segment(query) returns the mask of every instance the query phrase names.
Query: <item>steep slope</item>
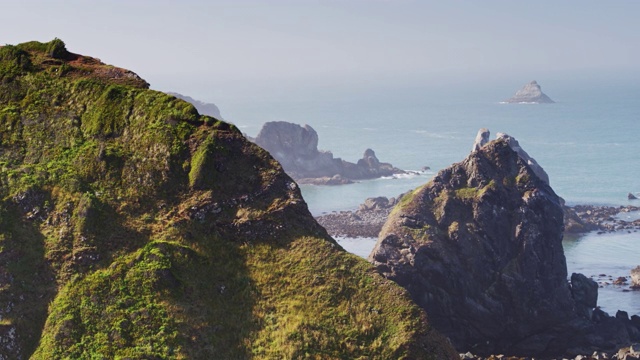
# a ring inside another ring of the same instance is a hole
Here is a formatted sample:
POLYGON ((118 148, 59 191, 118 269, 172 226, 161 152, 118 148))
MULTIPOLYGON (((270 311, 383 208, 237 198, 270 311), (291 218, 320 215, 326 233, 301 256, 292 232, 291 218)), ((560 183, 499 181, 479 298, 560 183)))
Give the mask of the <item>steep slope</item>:
POLYGON ((426 325, 424 313, 410 301, 404 290, 376 274, 367 263, 343 251, 311 217, 296 185, 267 152, 247 141, 234 126, 199 114, 191 104, 148 88, 148 84, 130 71, 103 64, 99 60, 67 52, 63 42, 57 39, 49 43, 34 42, 0 48, 0 318, 0 358, 62 358, 201 359, 280 358, 442 358, 454 356, 450 347, 426 325))
POLYGON ((471 351, 482 355, 499 354, 547 358, 614 350, 634 339, 638 331, 627 321, 611 318, 596 309, 597 283, 574 273, 571 286, 567 281, 567 267, 562 246, 563 228, 563 211, 560 199, 546 181, 540 178, 528 163, 530 159, 517 145, 514 139, 504 136, 476 149, 464 160, 441 171, 427 184, 403 196, 390 215, 369 258, 384 276, 397 282, 409 291, 416 302, 426 310, 434 327, 450 338, 460 352, 471 351))

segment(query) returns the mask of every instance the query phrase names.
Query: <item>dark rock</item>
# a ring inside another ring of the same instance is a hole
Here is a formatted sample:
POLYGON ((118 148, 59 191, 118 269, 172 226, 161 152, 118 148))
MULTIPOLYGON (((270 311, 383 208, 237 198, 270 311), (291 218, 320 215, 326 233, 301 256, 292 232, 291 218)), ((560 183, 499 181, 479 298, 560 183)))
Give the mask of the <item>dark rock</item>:
POLYGON ((591 319, 593 310, 597 306, 598 288, 598 284, 593 280, 579 273, 573 273, 571 276, 571 293, 576 305, 576 309, 577 313, 587 319, 591 319))
POLYGON ((554 101, 541 91, 540 85, 534 80, 527 84, 521 89, 517 91, 515 95, 511 98, 504 101, 507 103, 526 103, 533 104, 550 103, 554 103, 554 101))
POLYGON ((626 277, 619 277, 613 281, 613 285, 623 285, 627 284, 627 280, 626 277))
POLYGON ((496 136, 497 139, 502 139, 508 143, 512 150, 513 150, 520 156, 539 178, 549 185, 549 177, 545 170, 539 165, 535 159, 528 155, 528 153, 521 148, 517 140, 511 136, 507 134, 499 132, 496 136))
POLYGON ((631 200, 637 200, 637 198, 634 194, 630 193, 628 193, 628 199, 631 200))
POLYGON ((353 180, 369 179, 403 173, 405 172, 387 163, 380 162, 376 156, 374 150, 366 149, 362 158, 355 164, 338 158, 334 158, 331 152, 318 150, 318 136, 316 131, 309 125, 302 126, 286 122, 266 122, 254 142, 269 152, 275 159, 279 161, 285 171, 292 177, 300 182, 318 184, 333 184, 348 183, 353 180), (347 180, 340 182, 325 180, 332 179, 337 175, 347 180), (321 179, 316 181, 310 179, 321 179))
POLYGON ((597 301, 597 284, 583 275, 572 275, 572 288, 567 282, 566 263, 562 246, 563 230, 563 203, 546 181, 536 174, 522 152, 516 152, 505 138, 488 143, 470 154, 465 160, 439 172, 429 183, 412 192, 392 211, 369 258, 379 272, 406 288, 417 303, 426 310, 432 325, 451 339, 457 350, 485 356, 500 353, 508 355, 552 357, 568 355, 589 354, 595 351, 611 351, 629 342, 629 333, 623 321, 609 316, 598 308, 590 314, 597 301))
POLYGON ((562 246, 562 210, 557 196, 545 182, 540 180, 520 156, 503 140, 496 140, 474 152, 465 160, 439 172, 432 182, 413 193, 412 198, 389 218, 370 257, 376 267, 383 264, 392 270, 383 274, 407 288, 417 303, 427 310, 433 325, 448 336, 459 350, 475 349, 479 352, 494 353, 509 349, 519 352, 518 343, 545 329, 574 318, 574 305, 567 281, 566 266, 562 246))

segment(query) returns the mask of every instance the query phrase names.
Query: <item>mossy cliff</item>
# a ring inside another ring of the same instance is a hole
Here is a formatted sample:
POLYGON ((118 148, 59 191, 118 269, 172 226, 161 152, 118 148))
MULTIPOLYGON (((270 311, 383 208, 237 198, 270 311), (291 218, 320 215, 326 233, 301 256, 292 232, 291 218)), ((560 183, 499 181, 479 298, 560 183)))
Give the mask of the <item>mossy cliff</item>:
POLYGON ((234 126, 199 114, 192 105, 167 94, 148 89, 148 84, 132 72, 104 64, 96 59, 70 53, 59 39, 47 43, 34 42, 0 48, 0 358, 13 359, 101 359, 384 358, 440 358, 452 356, 451 348, 427 327, 424 313, 410 301, 404 290, 378 275, 365 261, 343 251, 311 217, 296 185, 266 151, 247 141, 234 126))

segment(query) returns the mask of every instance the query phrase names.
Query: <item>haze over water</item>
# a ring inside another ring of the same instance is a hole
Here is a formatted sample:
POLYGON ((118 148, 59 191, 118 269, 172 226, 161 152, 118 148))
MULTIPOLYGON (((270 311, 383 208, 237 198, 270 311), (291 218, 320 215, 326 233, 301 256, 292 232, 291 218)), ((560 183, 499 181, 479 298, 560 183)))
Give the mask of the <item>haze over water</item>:
MULTIPOLYGON (((627 199, 627 192, 640 192, 640 147, 638 125, 640 118, 640 86, 637 82, 621 79, 605 79, 591 82, 585 79, 539 81, 544 92, 558 103, 534 105, 500 103, 531 79, 523 79, 520 85, 508 88, 502 84, 493 85, 487 83, 453 86, 434 90, 428 86, 385 92, 381 89, 354 94, 347 98, 297 98, 293 101, 258 102, 237 108, 223 109, 223 115, 230 114, 242 131, 254 137, 264 122, 281 120, 310 125, 318 132, 320 140, 319 149, 332 151, 335 156, 354 162, 361 157, 366 148, 373 148, 380 160, 408 170, 418 170, 428 165, 432 169, 418 176, 370 180, 342 186, 301 186, 304 197, 314 215, 335 211, 355 209, 368 196, 395 196, 428 182, 439 170, 464 159, 470 152, 477 130, 482 127, 490 128, 492 140, 497 132, 505 132, 515 137, 523 148, 548 172, 553 189, 570 204, 625 205, 640 205, 627 199)), ((629 275, 630 268, 640 265, 640 233, 589 235, 564 242, 569 272, 581 272, 588 276, 604 273, 616 277, 629 275)), ((619 308, 640 315, 640 292, 622 293, 622 287, 600 288, 600 305, 613 315, 619 308)), ((375 240, 341 240, 344 247, 366 258, 375 240)))

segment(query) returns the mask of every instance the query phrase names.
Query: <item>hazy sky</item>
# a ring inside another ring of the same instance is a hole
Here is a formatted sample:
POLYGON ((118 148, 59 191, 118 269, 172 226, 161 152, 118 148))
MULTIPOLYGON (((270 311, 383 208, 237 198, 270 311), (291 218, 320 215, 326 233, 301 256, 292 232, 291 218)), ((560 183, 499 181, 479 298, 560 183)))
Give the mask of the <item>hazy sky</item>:
POLYGON ((266 0, 262 1, 166 1, 162 0, 54 1, 2 0, 0 8, 0 43, 14 44, 31 40, 47 41, 57 37, 65 41, 70 51, 97 57, 105 62, 133 70, 151 83, 153 88, 197 94, 208 88, 209 96, 240 96, 262 88, 293 87, 305 84, 316 86, 350 86, 457 78, 461 76, 519 76, 518 84, 548 73, 606 71, 640 73, 640 1, 545 0, 527 1, 504 0, 442 1, 376 0, 305 1, 266 0))

